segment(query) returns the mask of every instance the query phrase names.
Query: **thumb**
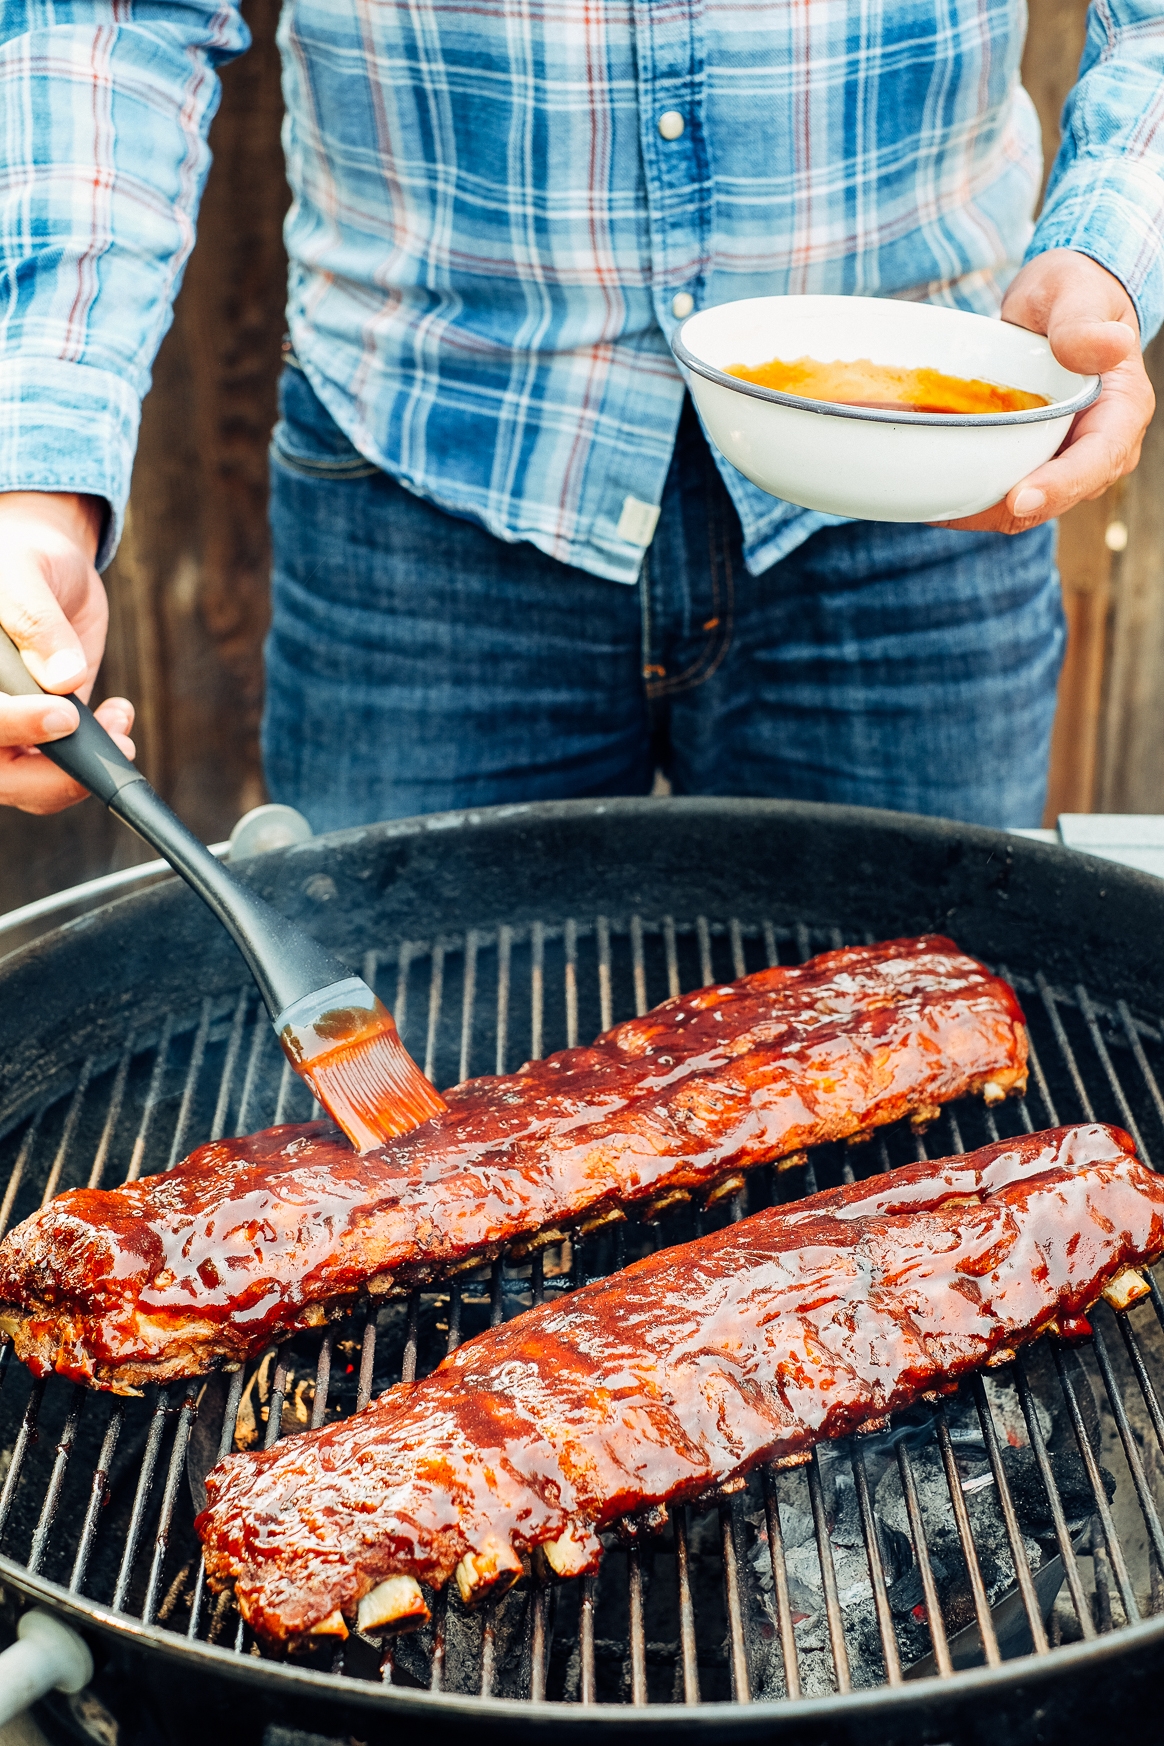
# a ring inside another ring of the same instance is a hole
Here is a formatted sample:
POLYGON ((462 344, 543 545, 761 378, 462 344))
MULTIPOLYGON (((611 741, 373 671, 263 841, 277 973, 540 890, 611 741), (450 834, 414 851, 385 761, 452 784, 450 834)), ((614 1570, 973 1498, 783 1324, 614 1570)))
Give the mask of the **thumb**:
POLYGON ((1054 357, 1067 369, 1083 374, 1103 374, 1115 368, 1139 348, 1137 335, 1129 325, 1118 319, 1095 319, 1094 315, 1057 304, 1051 315, 1047 335, 1054 357))
POLYGON ((80 640, 44 576, 34 554, 18 551, 0 559, 0 624, 20 652, 31 675, 47 691, 69 694, 80 686, 88 672, 88 661, 80 640))

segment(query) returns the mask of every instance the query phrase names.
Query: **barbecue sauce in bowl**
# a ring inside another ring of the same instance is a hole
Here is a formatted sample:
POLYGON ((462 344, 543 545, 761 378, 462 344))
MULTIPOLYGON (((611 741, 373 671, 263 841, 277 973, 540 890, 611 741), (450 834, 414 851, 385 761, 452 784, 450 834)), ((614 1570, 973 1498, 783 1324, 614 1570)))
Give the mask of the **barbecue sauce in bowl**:
POLYGON ((738 364, 727 367, 727 374, 764 387, 808 399, 881 410, 954 415, 997 414, 1043 407, 1051 403, 1047 396, 980 379, 964 379, 930 368, 911 368, 877 364, 870 359, 824 362, 804 356, 790 361, 777 358, 756 366, 738 364))

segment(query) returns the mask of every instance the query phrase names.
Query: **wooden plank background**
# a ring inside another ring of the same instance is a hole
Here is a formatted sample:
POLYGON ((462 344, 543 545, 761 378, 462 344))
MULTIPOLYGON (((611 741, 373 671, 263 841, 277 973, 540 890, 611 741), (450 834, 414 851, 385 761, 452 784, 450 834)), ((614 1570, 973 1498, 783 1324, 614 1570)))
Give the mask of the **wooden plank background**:
MULTIPOLYGON (((255 47, 225 72, 223 102, 212 133, 214 157, 194 252, 146 402, 126 539, 108 577, 112 629, 101 686, 135 698, 139 758, 147 775, 205 841, 218 840, 263 794, 257 740, 262 688, 261 649, 267 615, 266 446, 273 419, 285 296, 281 225, 287 200, 279 138, 281 103, 275 33, 279 0, 247 0, 255 47)), ((1164 811, 1164 420, 1151 431, 1140 470, 1121 492, 1075 510, 1062 524, 1060 562, 1071 635, 1053 747, 1049 819, 1061 811, 1164 811), (1104 540, 1113 521, 1127 528, 1126 548, 1114 554, 1104 540)), ((51 820, 0 811, 0 910, 147 856, 146 849, 91 801, 51 820)), ((1061 101, 1074 78, 1083 41, 1086 0, 1033 0, 1024 78, 1040 112, 1048 165, 1056 149, 1061 101)), ((1164 343, 1148 350, 1158 394, 1164 389, 1164 343)))

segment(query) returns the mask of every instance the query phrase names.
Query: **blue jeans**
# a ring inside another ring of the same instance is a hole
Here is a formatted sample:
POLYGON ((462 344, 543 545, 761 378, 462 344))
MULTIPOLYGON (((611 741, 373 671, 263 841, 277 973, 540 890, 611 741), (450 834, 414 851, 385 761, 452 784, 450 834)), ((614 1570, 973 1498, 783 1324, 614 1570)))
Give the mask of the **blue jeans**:
POLYGON ((286 368, 272 452, 273 603, 263 740, 270 795, 302 809, 317 830, 474 805, 648 792, 660 767, 677 793, 773 796, 862 804, 1004 826, 1040 823, 1064 627, 1051 527, 1009 538, 908 525, 853 523, 821 531, 758 579, 743 564, 738 520, 689 404, 679 432, 658 526, 637 587, 601 580, 433 507, 363 460, 324 410, 299 368, 286 368))

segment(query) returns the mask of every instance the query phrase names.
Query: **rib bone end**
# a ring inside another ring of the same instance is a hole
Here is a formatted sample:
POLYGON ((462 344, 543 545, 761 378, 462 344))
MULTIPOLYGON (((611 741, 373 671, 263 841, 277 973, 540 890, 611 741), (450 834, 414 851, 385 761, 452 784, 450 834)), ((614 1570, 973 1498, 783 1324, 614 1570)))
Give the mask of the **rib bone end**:
POLYGON ((579 1235, 586 1236, 606 1226, 626 1221, 626 1213, 620 1208, 612 1207, 596 1213, 581 1221, 578 1227, 579 1235))
POLYGON ((808 1154, 806 1150, 800 1150, 775 1160, 775 1167, 778 1172, 783 1172, 791 1169, 805 1166, 808 1161, 808 1154))
POLYGON ((397 1574, 384 1580, 360 1600, 357 1615, 357 1628, 364 1633, 387 1625, 399 1629, 414 1629, 424 1624, 429 1619, 429 1611, 419 1585, 413 1577, 397 1574))
POLYGON ((504 1593, 522 1573, 522 1564, 517 1554, 508 1542, 491 1539, 480 1550, 466 1552, 455 1569, 454 1575, 462 1601, 467 1605, 477 1605, 489 1595, 504 1593))
POLYGON ((733 1173, 723 1178, 710 1189, 705 1198, 704 1205, 709 1208, 726 1199, 730 1199, 743 1190, 746 1185, 745 1178, 742 1173, 733 1173))
POLYGON ((312 1627, 310 1635, 316 1637, 336 1637, 344 1640, 349 1634, 348 1629, 340 1610, 336 1609, 312 1627))
POLYGON ((1130 1267, 1125 1267, 1113 1278, 1103 1290, 1102 1296, 1113 1309, 1122 1310, 1129 1308, 1132 1304, 1149 1294, 1150 1288, 1148 1284, 1138 1271, 1130 1267))
POLYGON ((559 1577, 565 1579, 576 1577, 589 1571, 594 1563, 596 1546, 576 1537, 574 1530, 568 1529, 554 1540, 543 1543, 541 1549, 550 1568, 559 1577))
POLYGON ((688 1190, 675 1189, 662 1193, 645 1204, 642 1216, 645 1221, 652 1222, 678 1206, 689 1203, 692 1197, 688 1190))
POLYGON ((912 1131, 916 1134, 922 1134, 933 1121, 937 1119, 941 1113, 940 1105, 930 1103, 919 1105, 910 1117, 910 1124, 912 1131))

